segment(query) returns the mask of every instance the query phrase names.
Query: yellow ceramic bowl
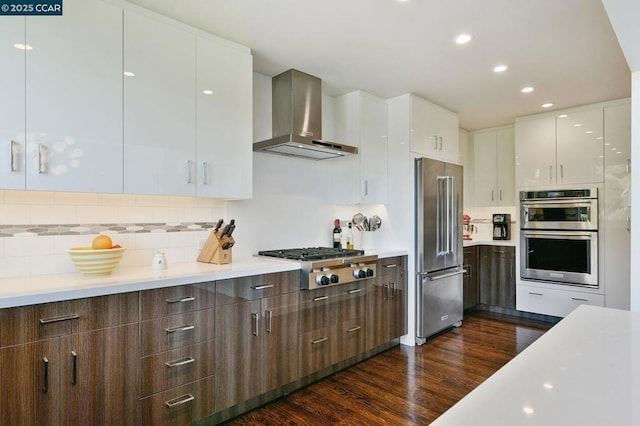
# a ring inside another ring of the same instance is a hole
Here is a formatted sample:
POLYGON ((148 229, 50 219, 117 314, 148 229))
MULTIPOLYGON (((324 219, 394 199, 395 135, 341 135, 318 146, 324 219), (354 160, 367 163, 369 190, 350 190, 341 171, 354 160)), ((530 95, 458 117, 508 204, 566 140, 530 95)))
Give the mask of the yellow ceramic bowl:
POLYGON ((123 255, 125 248, 101 249, 93 249, 90 247, 75 247, 68 250, 71 259, 78 269, 85 275, 93 276, 96 275, 108 275, 116 267, 123 255))

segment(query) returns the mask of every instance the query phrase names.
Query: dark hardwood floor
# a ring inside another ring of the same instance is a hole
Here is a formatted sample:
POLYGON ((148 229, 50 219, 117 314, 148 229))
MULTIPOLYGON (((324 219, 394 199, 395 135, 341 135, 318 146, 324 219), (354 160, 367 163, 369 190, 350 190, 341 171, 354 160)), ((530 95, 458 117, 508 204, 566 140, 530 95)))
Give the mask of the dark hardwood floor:
POLYGON ((420 347, 399 346, 281 398, 231 421, 230 425, 372 425, 377 424, 406 425, 429 424, 549 329, 552 325, 488 312, 474 312, 464 318, 462 327, 441 334, 420 347))

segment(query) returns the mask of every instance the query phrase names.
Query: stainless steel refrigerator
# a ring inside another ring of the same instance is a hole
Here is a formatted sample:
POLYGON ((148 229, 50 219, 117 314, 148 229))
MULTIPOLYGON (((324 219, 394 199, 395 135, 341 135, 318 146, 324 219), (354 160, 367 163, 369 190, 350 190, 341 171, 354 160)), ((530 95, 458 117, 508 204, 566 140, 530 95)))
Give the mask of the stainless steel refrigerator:
POLYGON ((463 314, 462 273, 463 275, 462 214, 463 172, 462 166, 425 158, 417 158, 415 162, 415 210, 416 248, 416 344, 421 345, 429 337, 449 327, 461 325, 463 314))

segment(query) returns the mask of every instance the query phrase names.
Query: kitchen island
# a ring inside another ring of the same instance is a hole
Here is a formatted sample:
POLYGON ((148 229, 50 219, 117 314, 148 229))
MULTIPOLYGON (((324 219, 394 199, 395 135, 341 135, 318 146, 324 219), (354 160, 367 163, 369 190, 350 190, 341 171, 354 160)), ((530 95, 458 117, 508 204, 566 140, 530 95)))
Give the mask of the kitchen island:
POLYGON ((624 425, 640 425, 640 406, 637 402, 640 395, 640 315, 632 312, 582 305, 575 310, 445 413, 432 424, 438 426, 473 424, 477 426, 488 425, 601 425, 605 424, 624 425))

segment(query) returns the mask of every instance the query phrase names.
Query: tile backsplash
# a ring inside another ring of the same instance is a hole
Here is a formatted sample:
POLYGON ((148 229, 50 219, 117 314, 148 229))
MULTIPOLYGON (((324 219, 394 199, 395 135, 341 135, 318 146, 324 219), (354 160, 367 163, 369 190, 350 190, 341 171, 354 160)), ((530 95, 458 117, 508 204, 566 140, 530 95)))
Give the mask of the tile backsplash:
POLYGON ((70 247, 90 245, 93 238, 100 233, 110 235, 115 243, 128 249, 118 268, 148 265, 155 251, 160 250, 164 251, 169 262, 181 262, 195 259, 199 252, 199 242, 207 238, 214 223, 220 218, 225 218, 226 201, 206 198, 87 193, 68 193, 0 190, 0 278, 70 272, 77 271, 66 252, 70 247))

